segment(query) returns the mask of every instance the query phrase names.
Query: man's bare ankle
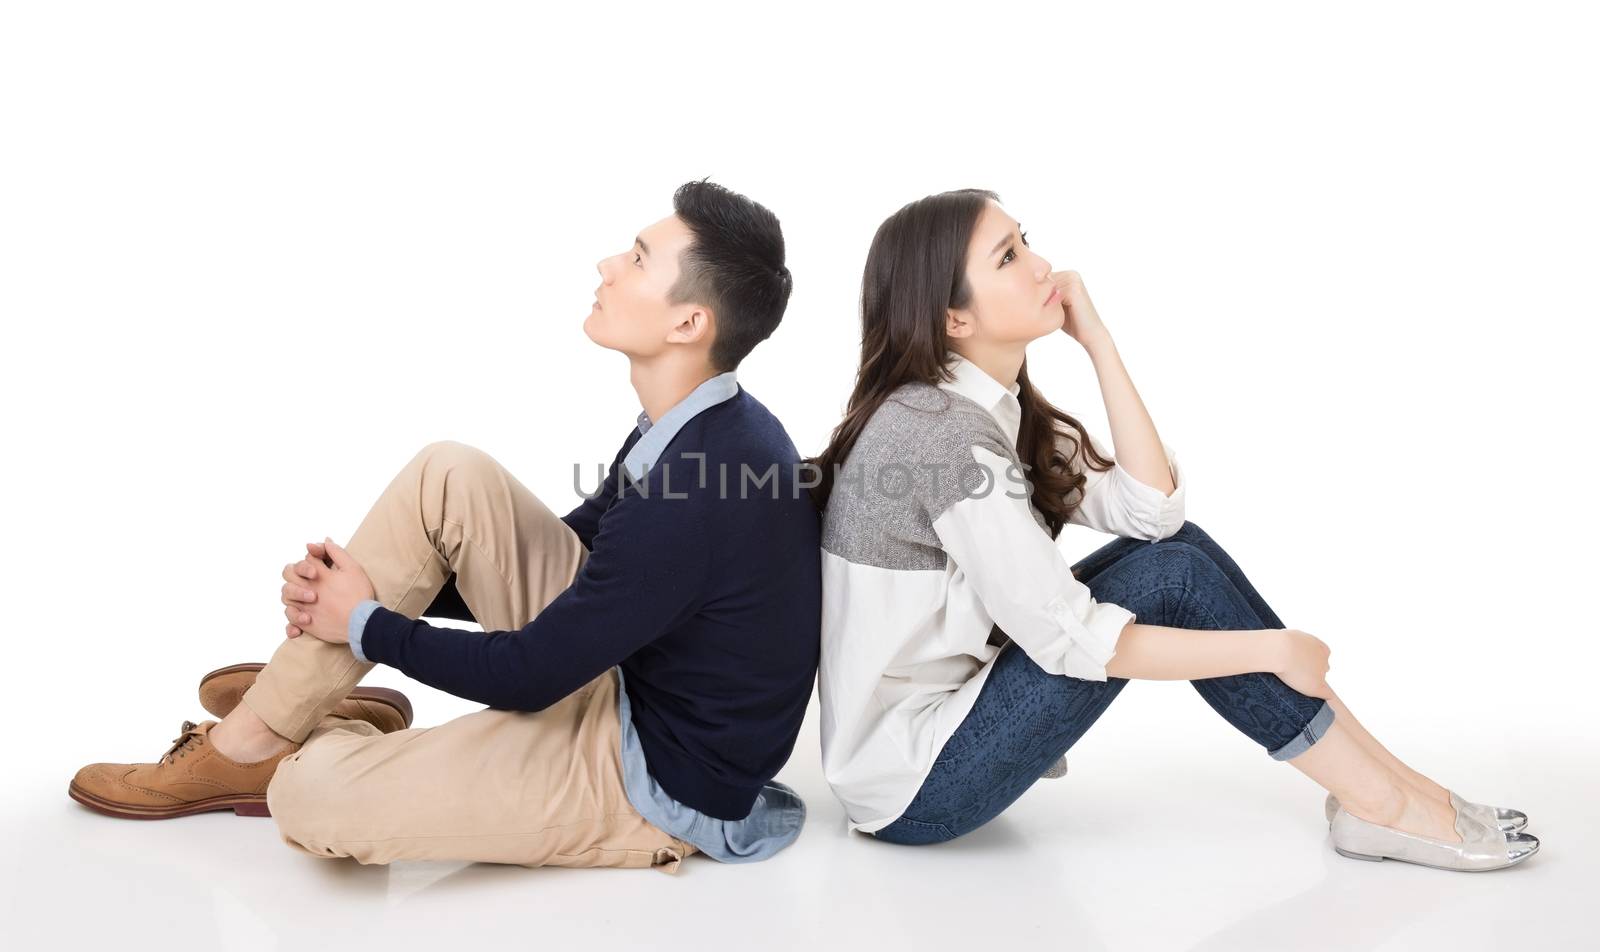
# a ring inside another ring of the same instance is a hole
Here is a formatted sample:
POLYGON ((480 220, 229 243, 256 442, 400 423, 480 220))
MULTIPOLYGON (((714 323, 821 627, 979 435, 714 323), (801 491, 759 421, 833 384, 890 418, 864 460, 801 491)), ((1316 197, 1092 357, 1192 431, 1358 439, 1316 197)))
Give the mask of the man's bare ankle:
POLYGON ((241 705, 218 723, 211 731, 211 742, 222 756, 240 763, 251 763, 266 759, 288 747, 289 741, 276 733, 251 712, 239 717, 241 705))

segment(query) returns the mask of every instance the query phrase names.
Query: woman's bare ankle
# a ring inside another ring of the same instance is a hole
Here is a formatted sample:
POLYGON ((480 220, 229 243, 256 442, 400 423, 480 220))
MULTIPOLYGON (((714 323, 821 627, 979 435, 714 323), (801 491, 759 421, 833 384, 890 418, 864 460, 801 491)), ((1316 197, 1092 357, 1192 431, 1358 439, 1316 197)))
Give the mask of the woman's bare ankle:
POLYGON ((1402 778, 1412 787, 1423 796, 1445 806, 1451 806, 1450 791, 1427 777, 1415 771, 1408 771, 1402 778))
POLYGON ((1358 802, 1348 805, 1341 799, 1341 806, 1353 815, 1376 824, 1420 836, 1456 843, 1463 841, 1454 828, 1455 811, 1452 805, 1440 803, 1403 782, 1395 786, 1390 792, 1367 803, 1358 802))
POLYGON ((1392 826, 1404 816, 1408 795, 1407 789, 1398 783, 1366 794, 1338 796, 1340 807, 1353 816, 1381 826, 1392 826))

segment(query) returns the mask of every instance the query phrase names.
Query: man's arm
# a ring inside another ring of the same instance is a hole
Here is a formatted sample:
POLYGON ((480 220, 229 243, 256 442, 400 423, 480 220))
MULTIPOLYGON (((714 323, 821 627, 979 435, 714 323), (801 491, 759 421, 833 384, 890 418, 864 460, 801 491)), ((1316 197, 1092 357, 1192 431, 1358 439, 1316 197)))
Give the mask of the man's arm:
POLYGON ((417 680, 451 694, 501 709, 538 711, 563 698, 690 617, 701 605, 707 580, 710 544, 698 506, 704 502, 653 494, 648 498, 632 491, 610 510, 594 541, 592 552, 573 583, 521 629, 476 634, 434 627, 382 607, 373 607, 356 644, 366 660, 387 664, 417 680))
MULTIPOLYGON (((588 496, 575 508, 561 518, 578 536, 585 547, 592 550, 594 537, 598 529, 600 519, 610 505, 617 493, 620 475, 622 471, 622 461, 632 447, 643 436, 636 427, 616 455, 600 488, 593 496, 588 496)), ((583 473, 583 464, 579 463, 578 480, 580 484, 583 473)))

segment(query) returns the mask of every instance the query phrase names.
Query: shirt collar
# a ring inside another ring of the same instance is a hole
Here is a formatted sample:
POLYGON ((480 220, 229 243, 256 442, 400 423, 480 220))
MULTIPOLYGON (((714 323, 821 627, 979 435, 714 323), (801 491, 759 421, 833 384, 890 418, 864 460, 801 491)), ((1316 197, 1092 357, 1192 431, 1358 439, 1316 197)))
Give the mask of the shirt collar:
POLYGON ((637 427, 642 435, 624 458, 623 464, 631 478, 636 482, 641 479, 645 471, 653 465, 680 429, 702 411, 735 396, 739 389, 735 371, 728 371, 707 379, 655 421, 650 420, 647 412, 641 411, 637 418, 637 427))
POLYGON ((937 386, 967 397, 977 403, 990 413, 1001 426, 1014 448, 1019 436, 1021 411, 1019 398, 1020 382, 1006 387, 964 356, 953 352, 954 363, 950 365, 955 375, 952 381, 940 380, 937 386))

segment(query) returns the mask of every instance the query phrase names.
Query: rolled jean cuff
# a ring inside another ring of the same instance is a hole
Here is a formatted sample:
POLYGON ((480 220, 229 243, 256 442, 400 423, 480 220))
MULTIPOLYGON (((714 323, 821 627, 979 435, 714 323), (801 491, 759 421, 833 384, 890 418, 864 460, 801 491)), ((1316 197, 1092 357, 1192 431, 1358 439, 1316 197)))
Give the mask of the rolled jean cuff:
POLYGON ((1321 708, 1294 739, 1276 750, 1270 752, 1271 759, 1281 761, 1286 761, 1306 751, 1324 735, 1334 722, 1335 712, 1330 702, 1324 701, 1321 708))

